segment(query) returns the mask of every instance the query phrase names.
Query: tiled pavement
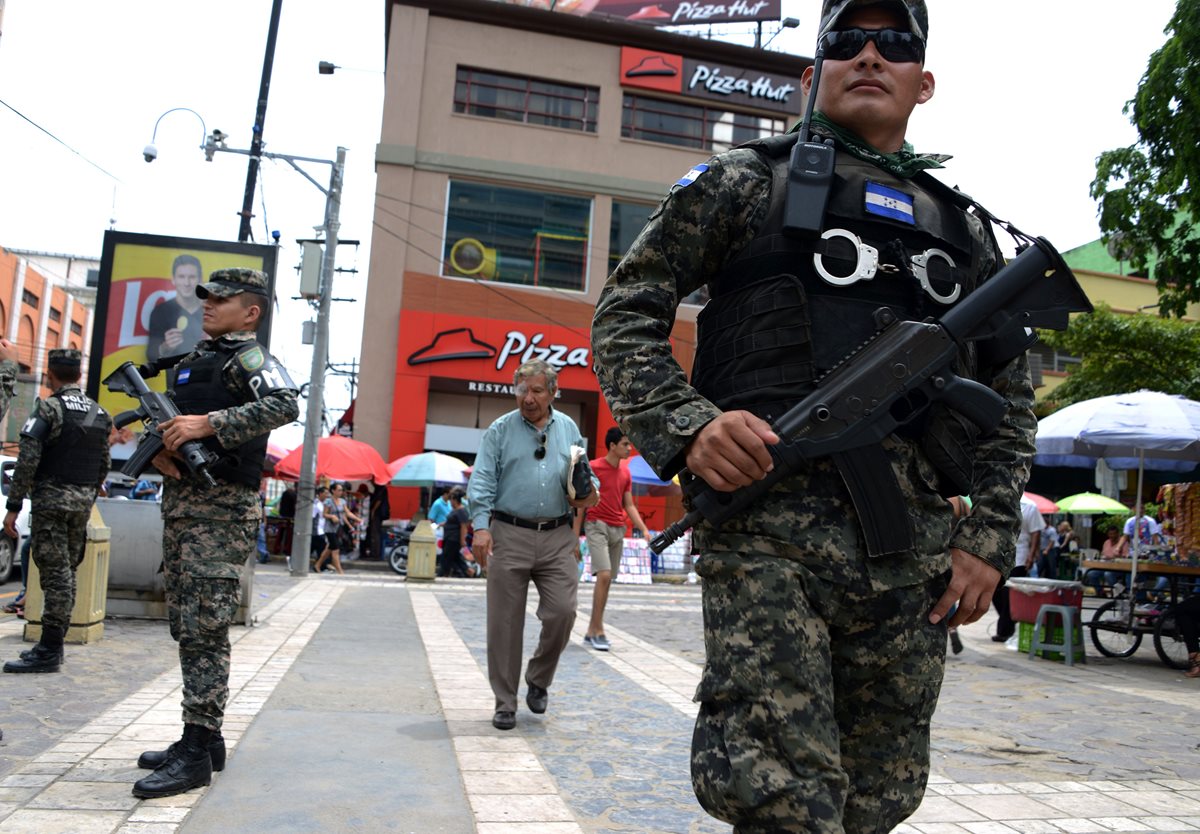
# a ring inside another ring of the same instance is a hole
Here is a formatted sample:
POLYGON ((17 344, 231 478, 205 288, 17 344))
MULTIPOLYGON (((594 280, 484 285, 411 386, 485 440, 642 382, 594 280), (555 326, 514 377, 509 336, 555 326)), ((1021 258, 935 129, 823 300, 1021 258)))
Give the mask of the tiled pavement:
MULTIPOLYGON (((0 832, 156 834, 216 830, 305 831, 305 813, 338 812, 344 821, 324 830, 565 834, 623 832, 728 832, 730 828, 703 815, 691 794, 686 760, 702 652, 697 588, 616 588, 610 603, 607 630, 615 649, 605 655, 580 646, 590 588, 582 587, 575 641, 562 660, 545 717, 519 711, 517 731, 502 734, 489 726, 493 700, 486 682, 482 583, 467 581, 422 585, 325 577, 296 584, 282 578, 254 630, 235 629, 234 673, 226 736, 233 744, 229 768, 208 789, 164 800, 137 801, 128 786, 141 772, 129 766, 140 751, 178 738, 179 680, 168 656, 159 675, 57 737, 57 742, 17 762, 0 781, 0 832), (393 738, 386 724, 405 721, 381 710, 358 730, 352 713, 330 728, 348 749, 371 740, 354 734, 373 731, 382 737, 384 755, 372 761, 396 783, 435 773, 445 813, 422 828, 417 798, 386 801, 353 756, 307 762, 303 739, 278 727, 318 668, 335 676, 343 663, 347 679, 396 662, 389 645, 410 647, 399 674, 425 678, 403 697, 419 699, 427 687, 433 719, 393 738), (321 642, 334 626, 353 633, 381 622, 379 612, 404 613, 385 622, 395 634, 351 652, 321 642), (298 769, 324 769, 324 789, 270 792, 298 769), (432 760, 442 746, 458 781, 432 760), (245 827, 228 821, 240 806, 245 827)), ((947 682, 935 721, 934 778, 919 812, 897 831, 929 833, 1200 831, 1200 767, 1194 685, 1150 660, 1097 660, 1073 668, 1019 657, 990 642, 982 627, 964 629, 968 650, 948 663, 947 682)), ((11 654, 15 624, 0 622, 0 648, 11 654)), ((537 633, 532 601, 526 629, 528 654, 537 633)))

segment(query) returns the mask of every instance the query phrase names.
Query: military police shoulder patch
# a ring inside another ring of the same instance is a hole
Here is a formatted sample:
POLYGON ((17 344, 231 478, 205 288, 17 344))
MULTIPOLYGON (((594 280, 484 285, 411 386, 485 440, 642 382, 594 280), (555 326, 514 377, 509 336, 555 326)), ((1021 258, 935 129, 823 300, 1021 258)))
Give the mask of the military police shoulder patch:
POLYGON ((263 367, 266 361, 266 358, 261 346, 255 345, 254 347, 242 352, 238 356, 239 362, 246 371, 255 371, 263 367))

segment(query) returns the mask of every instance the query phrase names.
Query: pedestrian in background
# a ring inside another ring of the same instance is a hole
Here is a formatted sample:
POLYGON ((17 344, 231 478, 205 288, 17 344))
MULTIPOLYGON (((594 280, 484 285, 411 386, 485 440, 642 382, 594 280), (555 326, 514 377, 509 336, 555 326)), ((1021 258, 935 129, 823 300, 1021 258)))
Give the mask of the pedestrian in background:
POLYGON ((297 389, 282 366, 256 340, 255 330, 269 307, 267 275, 259 270, 235 268, 214 271, 196 293, 204 301, 203 324, 207 337, 177 363, 169 381, 169 391, 181 414, 161 424, 164 449, 153 461, 163 476, 163 569, 171 634, 178 644, 183 684, 183 737, 165 750, 143 752, 137 766, 155 771, 134 784, 132 793, 139 798, 167 797, 210 784, 213 771, 224 768, 226 750, 221 730, 229 689, 230 654, 229 627, 238 609, 242 568, 254 554, 260 514, 259 491, 269 432, 297 418, 297 389), (208 470, 217 483, 215 489, 181 464, 176 450, 190 440, 198 440, 221 460, 208 470))
POLYGON ((349 525, 356 525, 362 520, 350 510, 344 497, 344 484, 335 482, 331 488, 329 497, 323 501, 325 524, 326 546, 315 564, 316 572, 320 572, 327 559, 331 560, 335 571, 339 574, 344 574, 341 562, 342 540, 343 529, 349 525))
POLYGON ((466 546, 470 521, 468 513, 462 501, 465 493, 460 489, 456 488, 449 493, 450 513, 446 516, 442 530, 442 549, 439 560, 439 576, 448 577, 455 576, 466 577, 471 575, 471 569, 461 553, 466 546))
POLYGON ((562 652, 568 644, 575 616, 578 575, 575 556, 578 540, 572 528, 572 508, 593 506, 600 500, 594 487, 586 498, 570 499, 567 488, 572 472, 572 446, 584 446, 576 422, 552 407, 557 387, 557 371, 545 361, 531 360, 518 367, 514 375, 517 408, 496 419, 485 432, 467 489, 474 526, 473 553, 480 566, 487 570, 487 650, 489 681, 496 701, 492 725, 501 730, 514 729, 523 649, 526 599, 530 580, 539 589, 537 616, 542 625, 538 645, 526 668, 527 705, 536 715, 547 711, 548 693, 562 652))
MULTIPOLYGON (((768 136, 713 157, 684 174, 658 206, 600 293, 592 328, 593 366, 614 418, 662 480, 683 469, 724 493, 762 480, 774 466, 768 446, 781 442, 770 424, 813 391, 819 379, 877 333, 880 306, 911 322, 940 317, 1003 266, 1003 254, 983 220, 983 208, 924 172, 945 157, 917 154, 905 139, 911 112, 934 95, 934 77, 924 66, 928 14, 924 1, 824 0, 817 38, 824 64, 818 89, 810 66, 800 80, 816 107, 811 129, 837 156, 807 171, 810 136, 768 136), (679 303, 703 285, 712 293, 698 324, 690 381, 675 357, 670 337, 679 303), (789 235, 784 228, 792 218, 812 232, 789 235)), ((692 530, 702 588, 706 657, 691 756, 693 787, 703 807, 741 832, 888 832, 919 807, 929 774, 929 727, 944 675, 946 627, 977 621, 1011 562, 1022 494, 1034 449, 1033 389, 1023 343, 959 350, 956 372, 996 391, 1005 406, 996 432, 969 437, 958 415, 936 406, 920 422, 855 452, 874 461, 870 500, 855 503, 834 457, 806 461, 749 507, 720 526, 698 523, 692 530), (952 509, 943 496, 966 493, 974 499, 973 513, 951 525, 952 509), (891 510, 900 523, 879 518, 891 510)))
POLYGON ((112 425, 108 413, 79 389, 82 355, 77 349, 53 349, 49 352, 44 382, 54 393, 36 403, 31 417, 21 429, 18 459, 8 493, 3 529, 11 537, 18 536, 15 523, 25 497, 32 493, 32 558, 39 571, 39 580, 43 595, 42 632, 38 644, 3 666, 5 672, 58 672, 63 659, 63 645, 75 599, 75 573, 85 554, 87 522, 98 491, 108 474, 110 462, 108 438, 112 425))
MULTIPOLYGON (((1038 557, 1041 532, 1045 526, 1045 522, 1035 503, 1022 495, 1020 502, 1021 518, 1019 532, 1015 546, 1015 562, 1008 578, 1018 578, 1028 576, 1038 557)), ((990 638, 995 642, 1006 642, 1017 631, 1010 612, 1010 597, 1006 582, 1002 582, 994 594, 992 601, 998 615, 995 634, 990 638)))
POLYGON ((603 618, 610 587, 619 572, 628 518, 645 539, 649 540, 650 536, 633 500, 631 475, 627 467, 622 465, 633 452, 628 438, 618 426, 608 429, 605 438, 606 455, 591 461, 592 470, 599 480, 600 503, 589 510, 578 512, 587 516, 584 525, 592 573, 595 578, 591 616, 584 640, 585 644, 598 651, 609 651, 611 644, 604 632, 603 618))

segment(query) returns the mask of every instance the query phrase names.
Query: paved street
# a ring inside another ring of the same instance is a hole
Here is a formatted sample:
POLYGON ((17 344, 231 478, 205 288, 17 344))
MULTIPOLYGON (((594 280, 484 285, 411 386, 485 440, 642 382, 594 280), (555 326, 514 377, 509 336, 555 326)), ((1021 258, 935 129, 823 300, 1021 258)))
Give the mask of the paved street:
MULTIPOLYGON (((64 675, 3 676, 0 755, 0 834, 342 831, 477 834, 693 834, 731 830, 700 812, 691 793, 687 767, 693 710, 691 699, 703 659, 699 589, 694 586, 616 586, 606 616, 613 652, 596 653, 581 646, 591 587, 582 587, 575 642, 564 656, 545 717, 519 711, 517 730, 502 734, 489 726, 493 700, 486 681, 483 583, 477 579, 408 585, 389 573, 359 571, 296 582, 272 565, 259 571, 255 584, 257 627, 235 629, 234 666, 225 736, 232 745, 228 766, 210 788, 165 800, 137 801, 129 793, 138 752, 173 741, 179 733, 179 675, 165 623, 109 620, 102 642, 69 648, 64 675)), ((934 734, 934 778, 920 811, 898 831, 930 833, 1200 831, 1200 759, 1195 682, 1161 665, 1147 641, 1136 657, 1114 661, 1089 653, 1088 664, 1073 667, 1024 657, 989 640, 988 621, 963 630, 966 651, 950 660, 934 734)), ((0 658, 14 657, 21 647, 19 620, 0 618, 0 658)), ((536 596, 530 595, 526 653, 536 637, 536 596)))

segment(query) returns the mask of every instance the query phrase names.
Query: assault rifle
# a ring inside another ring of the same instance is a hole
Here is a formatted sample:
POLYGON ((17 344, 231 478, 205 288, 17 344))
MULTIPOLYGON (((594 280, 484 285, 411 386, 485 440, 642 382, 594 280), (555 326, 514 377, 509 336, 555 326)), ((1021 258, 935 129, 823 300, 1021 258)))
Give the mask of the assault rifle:
POLYGON ((754 503, 807 460, 832 455, 837 462, 863 524, 869 551, 875 554, 895 551, 893 530, 909 527, 905 508, 879 500, 871 473, 880 441, 939 401, 970 420, 984 435, 995 430, 1007 410, 1006 400, 989 387, 953 372, 960 348, 970 342, 993 339, 1025 346, 1024 328, 1066 329, 1069 312, 1089 312, 1093 308, 1059 253, 1043 237, 1028 243, 1016 258, 938 320, 901 321, 887 307, 876 311, 877 334, 817 382, 815 390, 779 418, 772 427, 781 442, 768 448, 775 466, 765 478, 733 492, 719 492, 697 477, 687 488, 692 510, 650 542, 650 550, 659 553, 702 519, 716 527, 754 503))
MULTIPOLYGON (((138 408, 118 414, 114 419, 114 426, 119 429, 137 420, 143 420, 145 432, 134 453, 120 469, 121 473, 135 479, 150 466, 153 458, 164 449, 162 434, 158 427, 163 422, 180 415, 180 411, 168 395, 150 389, 136 366, 127 360, 102 382, 112 392, 125 394, 140 401, 138 408)), ((207 469, 220 459, 196 440, 189 440, 181 445, 177 452, 189 471, 200 477, 214 489, 218 484, 207 469)))

